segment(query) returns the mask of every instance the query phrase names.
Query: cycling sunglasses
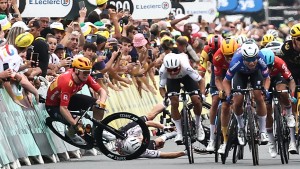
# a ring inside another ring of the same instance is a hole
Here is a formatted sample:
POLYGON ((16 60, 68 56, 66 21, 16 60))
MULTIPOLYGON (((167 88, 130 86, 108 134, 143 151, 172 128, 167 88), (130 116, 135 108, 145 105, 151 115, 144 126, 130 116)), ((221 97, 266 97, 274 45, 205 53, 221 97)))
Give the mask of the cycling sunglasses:
POLYGON ((167 72, 170 72, 168 73, 172 72, 176 72, 181 68, 178 67, 176 68, 171 69, 167 68, 167 72))
POLYGON ((85 70, 77 69, 78 71, 83 73, 85 75, 90 75, 92 71, 93 70, 85 70))
POLYGON ((250 62, 255 62, 257 59, 257 57, 248 57, 243 59, 245 60, 243 61, 250 62))

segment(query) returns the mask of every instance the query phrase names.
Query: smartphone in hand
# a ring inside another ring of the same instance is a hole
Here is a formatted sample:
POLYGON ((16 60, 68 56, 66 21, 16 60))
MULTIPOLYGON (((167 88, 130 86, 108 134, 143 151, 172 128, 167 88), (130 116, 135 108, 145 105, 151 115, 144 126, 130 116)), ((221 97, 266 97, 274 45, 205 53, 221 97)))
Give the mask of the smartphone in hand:
POLYGON ((39 60, 39 53, 32 53, 30 61, 31 59, 32 63, 31 61, 31 67, 34 67, 32 68, 37 67, 37 63, 39 60))
POLYGON ((108 15, 109 13, 108 9, 103 9, 102 12, 103 15, 108 15))
POLYGON ((83 1, 79 1, 78 4, 79 4, 79 8, 80 10, 84 8, 85 8, 85 2, 83 1))
POLYGON ((115 52, 113 51, 118 51, 118 46, 119 45, 115 44, 112 46, 112 51, 115 52))
POLYGON ((202 15, 199 15, 198 18, 198 23, 201 23, 202 19, 202 15))

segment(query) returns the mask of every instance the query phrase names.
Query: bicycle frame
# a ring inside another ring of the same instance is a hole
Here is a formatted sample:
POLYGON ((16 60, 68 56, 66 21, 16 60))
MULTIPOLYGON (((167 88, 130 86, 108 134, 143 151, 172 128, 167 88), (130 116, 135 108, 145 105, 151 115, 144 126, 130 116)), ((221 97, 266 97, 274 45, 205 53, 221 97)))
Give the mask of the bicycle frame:
MULTIPOLYGON (((79 114, 78 113, 78 111, 69 111, 76 115, 77 115, 81 116, 80 117, 78 120, 76 125, 78 125, 78 123, 83 117, 87 119, 88 119, 93 122, 93 124, 104 129, 109 132, 115 135, 116 137, 117 138, 124 139, 127 137, 123 134, 120 134, 120 131, 118 131, 115 129, 109 126, 105 125, 99 121, 89 115, 88 112, 92 110, 90 109, 94 106, 90 106, 90 108, 86 110, 81 110, 80 109, 79 114)), ((101 108, 96 106, 96 108, 103 109, 101 108)))

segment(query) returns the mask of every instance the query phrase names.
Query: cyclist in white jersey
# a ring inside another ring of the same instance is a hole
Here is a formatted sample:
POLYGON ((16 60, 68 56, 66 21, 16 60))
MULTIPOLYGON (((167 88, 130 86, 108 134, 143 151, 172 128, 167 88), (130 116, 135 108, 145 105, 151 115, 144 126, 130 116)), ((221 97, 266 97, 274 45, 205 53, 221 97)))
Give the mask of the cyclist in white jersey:
MULTIPOLYGON (((163 64, 159 70, 160 82, 160 93, 163 98, 166 93, 165 87, 167 84, 167 92, 170 93, 174 92, 179 93, 180 91, 180 84, 182 83, 186 91, 189 92, 201 89, 200 90, 202 94, 202 99, 205 100, 205 82, 199 74, 191 67, 190 62, 187 55, 183 53, 179 54, 169 53, 164 58, 163 64)), ((178 109, 179 105, 179 97, 177 96, 170 97, 171 103, 171 110, 172 118, 176 127, 177 131, 177 135, 175 139, 175 143, 181 143, 183 138, 182 136, 181 117, 178 109)), ((195 115, 196 120, 197 138, 199 141, 204 140, 205 135, 200 119, 202 108, 202 102, 199 95, 190 95, 194 108, 193 108, 195 115)))

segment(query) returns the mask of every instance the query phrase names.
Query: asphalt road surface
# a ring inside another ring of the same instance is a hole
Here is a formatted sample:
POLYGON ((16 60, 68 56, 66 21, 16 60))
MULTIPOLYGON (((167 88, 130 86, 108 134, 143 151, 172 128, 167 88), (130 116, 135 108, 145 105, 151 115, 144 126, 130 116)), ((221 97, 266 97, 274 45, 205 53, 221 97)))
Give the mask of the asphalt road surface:
MULTIPOLYGON (((239 161, 235 164, 232 163, 232 157, 231 153, 224 166, 219 159, 219 163, 214 163, 214 155, 210 154, 205 155, 195 154, 194 159, 195 163, 189 165, 187 155, 176 159, 139 159, 128 161, 115 161, 110 159, 103 155, 91 156, 83 156, 82 158, 78 159, 73 158, 69 161, 63 161, 56 163, 47 163, 42 165, 22 166, 22 168, 27 169, 100 169, 132 169, 138 167, 144 169, 182 169, 185 167, 189 167, 189 169, 195 168, 199 169, 200 167, 205 169, 224 168, 253 168, 252 160, 251 155, 248 148, 246 148, 245 151, 244 159, 239 161)), ((299 167, 300 163, 300 155, 290 155, 289 164, 282 165, 281 163, 279 154, 276 158, 271 158, 268 153, 268 146, 259 146, 259 166, 254 166, 257 168, 269 168, 276 169, 274 168, 294 169, 299 167)), ((184 150, 184 146, 177 146, 172 140, 168 140, 165 146, 161 151, 179 151, 184 150)), ((202 146, 197 143, 196 146, 202 146)))

